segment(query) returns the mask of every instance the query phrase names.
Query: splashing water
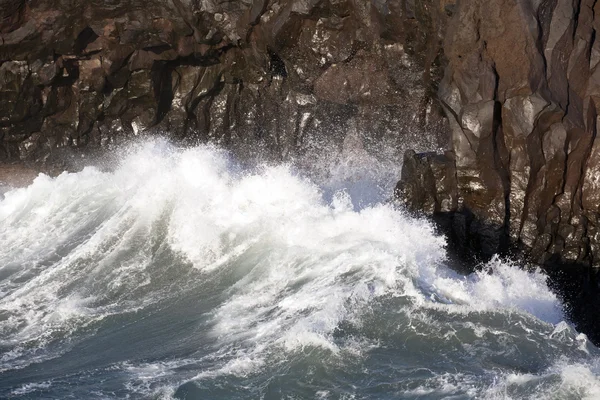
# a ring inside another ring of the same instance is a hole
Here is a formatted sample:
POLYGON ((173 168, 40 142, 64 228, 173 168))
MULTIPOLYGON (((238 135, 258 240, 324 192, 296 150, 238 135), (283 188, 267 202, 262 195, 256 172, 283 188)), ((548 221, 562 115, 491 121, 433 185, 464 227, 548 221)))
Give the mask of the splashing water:
POLYGON ((361 203, 336 181, 335 188, 319 186, 287 166, 265 166, 251 170, 239 169, 226 153, 210 146, 181 150, 159 141, 136 146, 112 173, 89 167, 76 174, 64 173, 56 178, 40 175, 29 187, 6 192, 0 203, 0 398, 9 398, 319 398, 400 398, 579 399, 600 397, 600 359, 598 350, 564 321, 560 303, 547 286, 542 272, 528 272, 495 258, 481 271, 465 277, 445 267, 445 242, 426 221, 410 218, 391 204, 361 203))

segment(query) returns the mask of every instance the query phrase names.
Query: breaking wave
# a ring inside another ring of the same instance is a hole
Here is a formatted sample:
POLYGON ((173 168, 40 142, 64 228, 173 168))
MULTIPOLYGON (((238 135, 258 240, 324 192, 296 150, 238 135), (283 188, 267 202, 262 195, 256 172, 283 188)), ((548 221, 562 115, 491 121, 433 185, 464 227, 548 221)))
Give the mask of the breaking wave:
POLYGON ((207 146, 180 150, 161 140, 134 146, 112 172, 89 167, 78 173, 64 173, 53 179, 41 174, 29 187, 7 191, 0 203, 0 397, 17 398, 248 398, 548 398, 597 398, 600 394, 598 349, 565 322, 562 307, 540 271, 529 272, 496 258, 478 272, 464 277, 445 266, 445 242, 427 221, 412 218, 390 203, 357 199, 355 190, 312 180, 288 165, 241 168, 225 151, 207 146))

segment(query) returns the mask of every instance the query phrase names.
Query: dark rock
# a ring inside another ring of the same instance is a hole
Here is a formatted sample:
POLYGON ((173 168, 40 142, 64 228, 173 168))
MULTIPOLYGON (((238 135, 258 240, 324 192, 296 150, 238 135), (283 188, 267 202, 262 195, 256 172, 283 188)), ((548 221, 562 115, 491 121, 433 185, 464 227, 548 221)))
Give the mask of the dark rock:
POLYGON ((450 212, 456 210, 458 198, 455 165, 451 155, 438 155, 434 153, 428 153, 416 154, 413 150, 409 150, 405 153, 401 180, 396 187, 396 196, 404 202, 412 212, 421 212, 431 215, 450 212))
POLYGON ((352 121, 360 121, 374 142, 384 140, 397 151, 398 162, 410 142, 422 150, 444 146, 446 122, 433 96, 441 74, 441 39, 448 17, 444 5, 430 0, 407 6, 403 0, 385 0, 376 2, 293 0, 226 2, 141 1, 115 2, 36 1, 6 0, 0 4, 0 122, 3 159, 47 164, 66 148, 102 148, 129 135, 167 134, 170 138, 189 143, 212 140, 250 157, 259 152, 268 159, 294 159, 314 151, 324 143, 339 152, 352 121))
POLYGON ((2 0, 0 3, 0 33, 4 34, 12 32, 20 26, 24 22, 26 7, 26 0, 2 0))
POLYGON ((595 35, 600 25, 600 3, 592 0, 494 1, 472 0, 446 9, 452 16, 446 31, 443 48, 447 63, 444 77, 439 86, 438 95, 449 119, 451 143, 450 155, 441 159, 436 155, 408 153, 397 196, 410 208, 433 216, 450 239, 451 247, 463 258, 488 258, 493 254, 514 250, 525 259, 545 267, 556 290, 566 302, 567 311, 578 327, 598 343, 600 322, 596 310, 600 302, 599 272, 600 262, 599 221, 600 203, 600 153, 598 145, 598 120, 600 85, 600 46, 595 35), (457 172, 451 186, 443 186, 433 177, 435 168, 457 172), (448 212, 440 213, 440 198, 456 198, 448 212))
MULTIPOLYGON (((566 262, 600 267, 600 257, 596 233, 600 200, 598 187, 597 112, 598 84, 596 76, 598 54, 595 29, 600 23, 596 2, 556 0, 537 2, 491 2, 477 1, 458 3, 448 26, 444 44, 444 51, 448 64, 438 92, 450 122, 456 185, 447 195, 457 193, 458 200, 453 212, 470 211, 476 220, 506 230, 513 244, 523 249, 535 262, 543 263, 555 255, 566 262)), ((402 186, 412 186, 415 199, 408 199, 408 203, 433 195, 433 189, 418 178, 402 175, 402 186)))
POLYGON ((586 333, 590 340, 596 344, 600 343, 600 334, 598 316, 598 310, 600 307, 600 297, 598 294, 600 291, 600 270, 582 264, 574 263, 569 264, 564 262, 559 255, 555 255, 546 260, 545 265, 545 269, 549 277, 549 285, 558 295, 562 300, 565 306, 566 315, 574 322, 578 331, 586 333))

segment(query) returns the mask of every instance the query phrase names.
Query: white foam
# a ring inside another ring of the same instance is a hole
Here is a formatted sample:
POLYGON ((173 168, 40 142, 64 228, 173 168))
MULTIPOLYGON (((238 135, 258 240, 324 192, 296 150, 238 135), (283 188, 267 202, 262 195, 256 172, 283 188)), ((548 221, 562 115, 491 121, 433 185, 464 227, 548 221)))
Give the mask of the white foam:
POLYGON ((481 397, 488 399, 510 399, 533 398, 542 400, 561 399, 571 399, 594 400, 600 398, 600 373, 598 361, 580 363, 570 361, 566 359, 561 359, 541 374, 507 374, 481 393, 481 397))
POLYGON ((51 382, 43 382, 39 383, 34 383, 26 384, 14 390, 10 393, 14 396, 22 396, 28 394, 33 393, 37 391, 48 389, 52 386, 51 382))
MULTIPOLYGON (((131 312, 178 294, 177 290, 191 289, 215 274, 231 275, 232 285, 223 289, 221 304, 212 313, 210 334, 217 344, 211 357, 215 367, 200 373, 199 379, 224 374, 246 376, 261 370, 273 355, 316 349, 335 355, 361 357, 372 344, 352 339, 336 340, 333 333, 344 321, 360 326, 360 315, 383 296, 405 298, 414 309, 433 307, 448 312, 504 311, 532 315, 551 325, 563 320, 559 302, 547 286, 540 271, 526 272, 496 258, 489 265, 491 273, 483 271, 464 278, 443 266, 445 239, 437 236, 429 222, 412 218, 388 204, 373 204, 357 208, 355 199, 344 189, 334 192, 329 203, 322 190, 286 165, 264 167, 240 174, 224 152, 208 146, 179 151, 160 141, 136 146, 113 173, 89 167, 77 174, 63 174, 54 179, 41 174, 30 187, 9 191, 0 203, 0 272, 0 315, 7 316, 0 321, 1 344, 15 347, 0 358, 0 368, 19 368, 57 355, 40 353, 50 342, 63 340, 84 327, 92 327, 106 316, 131 312), (153 267, 156 251, 164 245, 178 253, 183 263, 153 267), (174 267, 177 284, 161 279, 162 271, 174 267)), ((149 375, 162 376, 163 370, 149 370, 149 375)))
POLYGON ((560 301, 553 292, 549 290, 546 281, 547 277, 539 270, 527 271, 508 261, 503 261, 495 256, 483 269, 463 278, 454 272, 431 266, 425 266, 420 269, 420 282, 428 293, 435 294, 434 298, 439 302, 448 304, 447 311, 466 312, 505 309, 534 315, 541 320, 553 324, 559 324, 564 318, 560 301))

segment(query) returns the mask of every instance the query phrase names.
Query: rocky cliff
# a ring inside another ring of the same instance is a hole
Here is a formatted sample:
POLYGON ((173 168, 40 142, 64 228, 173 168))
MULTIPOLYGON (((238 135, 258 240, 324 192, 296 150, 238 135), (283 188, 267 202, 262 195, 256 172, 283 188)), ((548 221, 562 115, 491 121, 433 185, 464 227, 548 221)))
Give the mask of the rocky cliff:
POLYGON ((595 39, 600 25, 600 4, 593 0, 517 0, 503 1, 471 0, 458 3, 445 35, 443 50, 448 63, 437 93, 450 122, 451 147, 445 154, 406 152, 402 178, 397 187, 397 195, 412 209, 434 215, 450 236, 461 255, 485 257, 515 248, 537 263, 546 266, 582 329, 599 340, 597 308, 600 304, 597 269, 600 265, 600 139, 597 134, 600 109, 600 42, 595 39))
POLYGON ((107 148, 135 136, 159 133, 184 143, 212 141, 245 154, 261 154, 276 159, 285 159, 310 151, 326 151, 342 147, 349 132, 360 146, 375 146, 385 140, 387 147, 400 150, 408 142, 422 149, 444 145, 446 122, 434 95, 441 76, 441 37, 454 6, 446 1, 380 0, 253 0, 230 1, 204 0, 134 0, 122 1, 30 0, 0 0, 0 163, 23 162, 49 165, 68 164, 73 155, 107 148))
POLYGON ((448 63, 438 94, 448 116, 451 128, 451 149, 444 155, 407 153, 404 174, 398 190, 412 208, 432 213, 460 213, 453 224, 466 236, 479 236, 479 250, 487 254, 497 252, 509 243, 521 245, 538 262, 543 264, 556 255, 566 262, 600 266, 600 140, 597 136, 597 123, 600 110, 600 43, 596 40, 596 31, 600 24, 600 5, 596 1, 547 0, 543 1, 478 1, 460 2, 448 27, 443 46, 448 63))

